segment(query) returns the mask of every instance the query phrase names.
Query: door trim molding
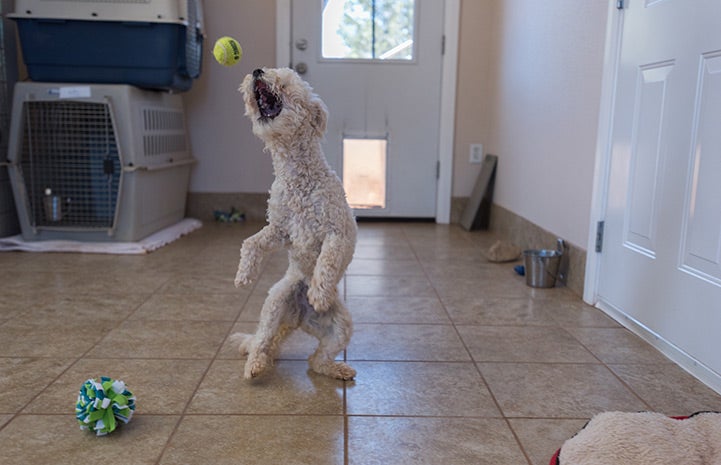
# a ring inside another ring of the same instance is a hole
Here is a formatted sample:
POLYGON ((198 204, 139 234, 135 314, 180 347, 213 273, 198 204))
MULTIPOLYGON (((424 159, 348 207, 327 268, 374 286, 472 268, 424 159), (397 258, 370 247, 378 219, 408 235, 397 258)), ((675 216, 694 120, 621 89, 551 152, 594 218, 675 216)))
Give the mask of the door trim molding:
MULTIPOLYGON (((435 219, 438 224, 450 224, 452 187, 453 157, 455 126, 455 107, 459 40, 460 0, 445 0, 444 7, 444 22, 445 50, 441 78, 441 91, 438 158, 440 166, 437 188, 436 211, 435 219)), ((290 56, 292 37, 292 26, 291 17, 292 9, 291 0, 276 0, 276 67, 289 67, 291 60, 290 56)))
POLYGON ((583 300, 589 304, 596 305, 599 299, 598 292, 601 259, 600 254, 595 252, 597 222, 604 220, 607 206, 612 145, 613 120, 616 92, 618 68, 620 63, 623 25, 623 10, 617 9, 614 2, 609 2, 606 34, 599 116, 595 153, 594 172, 587 247, 583 300))
POLYGON ((453 156, 455 127, 455 111, 459 40, 460 0, 446 0, 444 6, 444 21, 445 53, 443 57, 443 64, 441 80, 441 105, 439 135, 439 175, 437 187, 436 222, 440 224, 450 224, 452 189, 453 156))

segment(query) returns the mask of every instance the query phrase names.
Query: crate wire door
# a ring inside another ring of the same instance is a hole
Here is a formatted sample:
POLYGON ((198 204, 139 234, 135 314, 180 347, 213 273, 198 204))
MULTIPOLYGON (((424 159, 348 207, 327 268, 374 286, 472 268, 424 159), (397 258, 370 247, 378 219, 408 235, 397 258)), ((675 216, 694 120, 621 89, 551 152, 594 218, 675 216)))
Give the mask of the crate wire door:
POLYGON ((21 157, 21 164, 31 211, 31 226, 39 229, 90 230, 107 229, 110 236, 116 226, 122 174, 121 159, 110 102, 101 103, 70 101, 25 101, 24 106, 25 119, 21 157), (51 215, 46 207, 46 195, 48 188, 59 204, 60 214, 51 215))

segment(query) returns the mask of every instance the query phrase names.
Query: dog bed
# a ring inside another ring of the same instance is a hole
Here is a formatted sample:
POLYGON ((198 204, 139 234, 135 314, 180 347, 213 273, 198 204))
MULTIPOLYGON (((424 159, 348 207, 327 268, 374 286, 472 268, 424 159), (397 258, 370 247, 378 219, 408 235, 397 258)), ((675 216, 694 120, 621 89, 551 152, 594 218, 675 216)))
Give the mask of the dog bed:
POLYGON ((668 417, 660 413, 648 412, 629 413, 623 412, 605 412, 595 416, 573 437, 566 441, 551 459, 549 465, 721 465, 721 412, 698 412, 688 417, 668 417))

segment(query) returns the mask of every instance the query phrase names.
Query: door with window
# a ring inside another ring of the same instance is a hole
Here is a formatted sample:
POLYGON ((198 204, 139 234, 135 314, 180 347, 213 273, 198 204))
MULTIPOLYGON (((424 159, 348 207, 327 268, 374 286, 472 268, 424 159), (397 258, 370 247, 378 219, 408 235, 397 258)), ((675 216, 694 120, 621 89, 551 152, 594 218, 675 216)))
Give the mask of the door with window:
POLYGON ((617 77, 605 231, 598 292, 601 304, 614 308, 662 338, 694 361, 695 365, 716 373, 717 380, 721 379, 721 216, 721 85, 721 3, 717 0, 646 0, 627 2, 623 14, 621 49, 617 77))
POLYGON ((324 148, 328 161, 342 179, 351 205, 357 216, 420 217, 433 218, 436 214, 442 55, 444 1, 440 0, 292 0, 291 51, 292 66, 309 82, 328 106, 330 115, 324 148))

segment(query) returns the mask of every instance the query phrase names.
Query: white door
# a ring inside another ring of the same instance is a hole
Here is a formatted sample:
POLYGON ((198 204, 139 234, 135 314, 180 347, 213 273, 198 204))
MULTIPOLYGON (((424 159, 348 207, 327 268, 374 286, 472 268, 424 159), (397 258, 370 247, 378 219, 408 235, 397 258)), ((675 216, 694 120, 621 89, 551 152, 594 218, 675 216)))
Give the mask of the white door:
POLYGON ((601 302, 628 316, 673 346, 684 357, 688 356, 713 377, 721 374, 721 192, 721 0, 627 0, 624 12, 613 124, 605 234, 600 265, 598 294, 601 302))
POLYGON ((314 88, 328 106, 330 115, 324 149, 329 162, 343 180, 356 216, 422 217, 431 218, 436 216, 443 25, 444 1, 437 0, 292 0, 291 41, 291 63, 314 88))

